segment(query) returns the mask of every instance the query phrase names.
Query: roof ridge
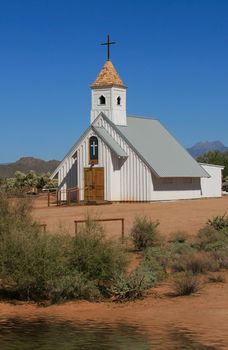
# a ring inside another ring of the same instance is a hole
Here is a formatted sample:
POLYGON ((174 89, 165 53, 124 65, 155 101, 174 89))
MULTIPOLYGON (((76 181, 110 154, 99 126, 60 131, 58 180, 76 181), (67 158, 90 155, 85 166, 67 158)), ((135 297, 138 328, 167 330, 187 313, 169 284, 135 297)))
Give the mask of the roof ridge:
POLYGON ((148 117, 150 116, 145 116, 131 115, 127 115, 128 118, 133 118, 142 119, 151 120, 155 120, 159 121, 159 119, 158 118, 148 117))

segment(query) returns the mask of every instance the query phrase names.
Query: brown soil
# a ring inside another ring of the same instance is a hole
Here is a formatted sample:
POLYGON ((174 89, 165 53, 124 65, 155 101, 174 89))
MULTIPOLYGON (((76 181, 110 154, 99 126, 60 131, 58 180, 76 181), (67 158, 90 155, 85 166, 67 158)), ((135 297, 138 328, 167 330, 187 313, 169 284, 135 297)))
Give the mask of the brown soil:
MULTIPOLYGON (((169 296, 170 284, 169 281, 152 290, 144 300, 122 304, 110 302, 93 303, 85 302, 70 302, 60 305, 53 305, 45 308, 29 303, 20 303, 16 305, 0 303, 0 318, 17 317, 32 319, 41 317, 56 318, 65 320, 106 322, 110 324, 121 322, 139 325, 149 332, 161 328, 175 327, 179 329, 186 329, 201 335, 200 339, 207 344, 223 342, 223 349, 228 349, 228 282, 222 283, 206 283, 201 291, 195 295, 175 298, 169 296)), ((164 202, 143 204, 116 204, 100 206, 82 207, 55 207, 47 208, 44 199, 35 200, 34 217, 42 223, 46 223, 49 230, 54 232, 61 226, 73 233, 75 219, 83 219, 88 212, 93 216, 102 218, 115 217, 124 217, 126 234, 129 230, 136 215, 147 215, 154 219, 160 219, 160 231, 166 235, 178 230, 184 230, 194 235, 201 226, 212 216, 226 213, 228 209, 228 196, 218 199, 209 199, 189 201, 164 202)), ((117 223, 108 225, 109 234, 119 237, 121 231, 117 223)), ((135 256, 130 269, 136 264, 140 258, 135 256)), ((228 280, 228 272, 222 272, 227 282, 228 280)))
MULTIPOLYGON (((118 203, 107 205, 94 206, 96 205, 86 206, 56 207, 57 206, 47 207, 47 198, 44 196, 35 200, 34 218, 41 223, 46 223, 49 231, 56 231, 60 228, 70 232, 74 232, 74 220, 83 220, 88 214, 94 218, 116 218, 123 217, 125 220, 125 235, 127 235, 133 223, 134 219, 137 215, 145 215, 155 220, 159 220, 160 223, 159 228, 163 235, 169 235, 173 232, 180 231, 185 231, 193 235, 206 223, 207 219, 219 214, 222 215, 228 211, 228 196, 212 199, 189 200, 162 202, 140 203, 118 203)), ((121 222, 110 222, 104 225, 110 236, 119 238, 121 234, 121 222)))

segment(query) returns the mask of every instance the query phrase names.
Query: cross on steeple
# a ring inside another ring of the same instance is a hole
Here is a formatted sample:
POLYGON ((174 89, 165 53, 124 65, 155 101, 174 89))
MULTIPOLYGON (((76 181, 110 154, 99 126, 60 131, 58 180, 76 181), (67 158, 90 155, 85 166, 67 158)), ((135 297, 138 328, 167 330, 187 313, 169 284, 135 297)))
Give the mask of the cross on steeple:
POLYGON ((110 37, 108 33, 107 38, 107 42, 105 43, 101 43, 101 45, 107 45, 107 60, 110 60, 110 45, 112 44, 116 44, 116 42, 110 42, 110 37))

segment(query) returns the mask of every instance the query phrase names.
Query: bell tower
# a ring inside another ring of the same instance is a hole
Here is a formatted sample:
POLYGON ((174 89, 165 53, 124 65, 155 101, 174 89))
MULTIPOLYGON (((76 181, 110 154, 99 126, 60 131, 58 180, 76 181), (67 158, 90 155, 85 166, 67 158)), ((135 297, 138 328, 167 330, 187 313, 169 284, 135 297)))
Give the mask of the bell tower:
POLYGON ((110 46, 114 42, 110 42, 108 34, 108 42, 101 45, 107 45, 108 49, 108 55, 107 60, 104 65, 97 77, 95 81, 91 86, 92 101, 91 112, 91 116, 90 120, 92 124, 95 119, 102 111, 115 125, 127 125, 126 110, 126 91, 127 87, 123 83, 117 72, 110 59, 110 46))

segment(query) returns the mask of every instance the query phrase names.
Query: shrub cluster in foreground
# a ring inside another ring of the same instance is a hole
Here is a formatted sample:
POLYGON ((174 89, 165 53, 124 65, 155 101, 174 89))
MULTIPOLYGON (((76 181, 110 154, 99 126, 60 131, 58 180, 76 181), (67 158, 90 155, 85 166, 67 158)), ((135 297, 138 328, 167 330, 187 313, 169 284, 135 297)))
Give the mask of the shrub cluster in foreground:
MULTIPOLYGON (((154 258, 164 270, 163 271, 171 270, 173 277, 173 289, 175 295, 188 295, 196 292, 200 289, 201 285, 198 275, 217 271, 228 268, 228 215, 221 215, 208 220, 206 224, 198 233, 195 239, 191 238, 184 232, 176 232, 169 241, 164 244, 158 230, 158 221, 154 222, 150 219, 145 217, 137 218, 131 232, 135 249, 140 249, 144 251, 144 259, 142 265, 148 260, 148 251, 152 252, 154 258)), ((214 277, 214 281, 222 281, 222 276, 214 277)), ((153 268, 156 272, 156 264, 153 260, 153 268)), ((156 278, 156 282, 162 279, 156 278)), ((208 279, 213 281, 213 278, 208 279)))
MULTIPOLYGON (((158 230, 159 223, 146 217, 136 218, 130 234, 135 249, 142 257, 141 262, 133 272, 127 273, 127 252, 119 245, 106 238, 102 227, 88 218, 85 225, 76 236, 60 233, 52 234, 43 232, 30 216, 31 205, 28 199, 8 199, 4 194, 0 194, 0 295, 26 300, 33 300, 38 301, 47 300, 54 302, 70 299, 78 299, 97 300, 107 297, 111 297, 118 301, 132 300, 142 297, 148 289, 154 286, 171 273, 173 278, 173 288, 175 295, 187 295, 196 292, 200 289, 199 275, 208 272, 218 271, 224 268, 228 268, 228 220, 227 216, 211 218, 199 232, 195 239, 191 239, 183 232, 178 232, 166 243, 158 230)), ((222 276, 210 280, 216 282, 222 282, 222 276)))
POLYGON ((64 234, 51 234, 41 231, 38 225, 31 220, 30 213, 30 206, 23 199, 10 201, 2 194, 0 197, 0 291, 2 294, 25 300, 50 300, 54 302, 73 298, 96 299, 107 295, 109 286, 109 282, 114 276, 125 272, 127 262, 122 250, 118 245, 113 242, 106 239, 102 228, 88 219, 84 228, 79 232, 77 236, 72 236, 64 234))

